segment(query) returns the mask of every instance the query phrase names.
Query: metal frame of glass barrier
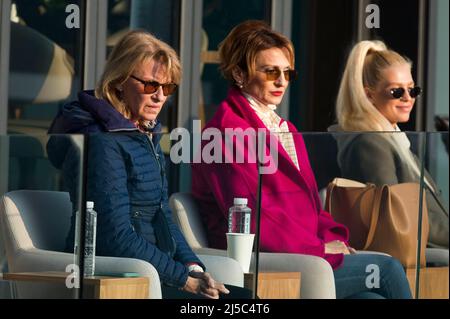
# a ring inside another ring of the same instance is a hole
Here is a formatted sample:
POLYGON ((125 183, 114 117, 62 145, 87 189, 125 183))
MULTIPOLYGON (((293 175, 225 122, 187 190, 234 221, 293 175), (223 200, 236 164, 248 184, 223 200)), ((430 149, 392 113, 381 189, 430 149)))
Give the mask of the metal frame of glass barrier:
POLYGON ((85 273, 84 269, 85 261, 85 254, 80 252, 85 252, 86 246, 86 240, 85 236, 86 232, 86 199, 87 201, 86 191, 88 171, 88 163, 89 141, 89 135, 85 134, 83 139, 82 166, 81 184, 79 188, 80 200, 78 207, 80 208, 79 220, 75 220, 78 225, 79 234, 74 235, 79 237, 79 243, 75 243, 75 245, 79 244, 80 249, 78 254, 76 254, 76 263, 79 267, 79 283, 78 298, 84 298, 84 283, 85 273))
POLYGON ((423 201, 425 189, 424 177, 425 171, 425 162, 427 143, 427 135, 423 136, 420 136, 419 139, 424 141, 421 143, 422 153, 420 157, 422 159, 420 162, 420 176, 419 183, 420 187, 419 196, 420 194, 419 201, 418 221, 417 242, 416 264, 415 271, 416 275, 415 282, 415 289, 414 298, 419 299, 420 286, 421 256, 422 237, 423 219, 423 208, 424 204, 423 201))

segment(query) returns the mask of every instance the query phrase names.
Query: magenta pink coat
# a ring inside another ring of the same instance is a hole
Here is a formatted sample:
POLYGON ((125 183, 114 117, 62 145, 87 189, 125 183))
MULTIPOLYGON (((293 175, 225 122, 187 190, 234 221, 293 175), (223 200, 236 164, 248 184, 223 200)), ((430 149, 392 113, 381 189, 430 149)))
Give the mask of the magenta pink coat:
MULTIPOLYGON (((334 240, 348 241, 348 228, 335 222, 327 211, 322 210, 314 175, 311 168, 302 136, 298 133, 293 135, 300 169, 298 170, 280 143, 277 141, 278 153, 278 170, 273 174, 265 174, 262 178, 262 195, 260 233, 260 251, 307 254, 325 258, 334 269, 343 262, 343 254, 330 255, 324 253, 324 244, 334 240)), ((258 186, 258 169, 256 163, 205 163, 192 163, 192 193, 198 202, 201 216, 206 227, 210 247, 226 249, 226 239, 228 209, 232 206, 234 197, 248 197, 249 206, 252 210, 252 233, 255 232, 255 217, 258 186)), ((269 132, 239 90, 232 88, 212 119, 203 129, 216 128, 223 132, 227 128, 262 128, 269 132)), ((289 132, 297 133, 296 128, 288 121, 289 132)), ((238 148, 243 145, 233 145, 238 148)))

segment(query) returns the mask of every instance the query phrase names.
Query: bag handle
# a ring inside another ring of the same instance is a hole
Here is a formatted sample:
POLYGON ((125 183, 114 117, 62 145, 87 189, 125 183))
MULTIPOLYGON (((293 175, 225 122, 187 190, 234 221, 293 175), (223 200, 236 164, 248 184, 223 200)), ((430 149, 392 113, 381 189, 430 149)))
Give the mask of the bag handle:
POLYGON ((327 193, 325 203, 325 210, 331 213, 331 208, 332 208, 331 204, 331 200, 333 191, 336 186, 336 184, 333 180, 333 182, 329 183, 327 187, 327 193))
POLYGON ((367 237, 366 243, 364 246, 363 250, 367 250, 370 245, 372 244, 375 233, 377 227, 379 216, 381 205, 381 201, 384 190, 384 189, 388 186, 384 185, 383 186, 379 188, 375 187, 375 195, 373 201, 371 216, 371 219, 369 227, 369 231, 367 237))
POLYGON ((325 210, 331 213, 332 203, 331 201, 334 189, 337 187, 347 187, 364 188, 372 184, 368 183, 364 184, 363 183, 353 180, 343 178, 339 178, 335 177, 327 186, 327 194, 324 207, 325 210))

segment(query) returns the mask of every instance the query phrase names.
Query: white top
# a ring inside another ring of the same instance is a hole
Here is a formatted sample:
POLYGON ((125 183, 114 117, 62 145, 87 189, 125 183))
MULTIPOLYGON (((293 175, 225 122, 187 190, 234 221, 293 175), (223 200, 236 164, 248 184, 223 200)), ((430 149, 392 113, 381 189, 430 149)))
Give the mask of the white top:
POLYGON ((292 133, 289 132, 289 128, 287 122, 282 119, 275 111, 276 109, 276 105, 265 105, 246 93, 242 92, 248 101, 251 107, 255 112, 256 114, 271 133, 273 133, 275 137, 277 137, 279 141, 296 167, 300 170, 294 141, 292 133))
POLYGON ((247 205, 248 201, 248 199, 246 198, 234 198, 234 202, 233 200, 234 205, 247 205))

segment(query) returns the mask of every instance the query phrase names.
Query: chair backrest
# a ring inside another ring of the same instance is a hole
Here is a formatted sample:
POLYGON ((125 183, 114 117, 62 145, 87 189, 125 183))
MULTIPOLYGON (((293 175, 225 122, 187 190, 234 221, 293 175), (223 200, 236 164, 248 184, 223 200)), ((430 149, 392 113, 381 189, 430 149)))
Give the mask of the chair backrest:
POLYGON ((190 247, 194 249, 201 248, 205 248, 209 247, 204 226, 200 217, 196 201, 190 193, 175 193, 170 196, 169 203, 170 208, 171 208, 174 221, 180 228, 186 239, 190 247))
POLYGON ((5 245, 7 255, 18 249, 26 249, 35 248, 56 251, 64 251, 65 240, 70 228, 72 209, 72 205, 68 193, 63 192, 49 191, 19 190, 7 193, 3 196, 0 208, 0 218, 3 226, 5 245))
MULTIPOLYGON (((302 273, 302 280, 301 295, 305 298, 336 298, 333 272, 329 263, 320 257, 297 254, 261 253, 259 261, 259 268, 265 271, 272 272, 284 272, 297 271, 302 273)), ((190 193, 175 193, 170 196, 169 203, 172 213, 174 221, 180 228, 190 246, 198 252, 202 251, 205 255, 213 255, 226 256, 226 250, 210 249, 207 239, 206 233, 206 229, 202 222, 196 201, 190 193)))
POLYGON ((73 58, 69 56, 65 50, 44 35, 29 27, 16 23, 11 23, 11 48, 10 69, 10 74, 9 95, 11 103, 25 105, 30 104, 58 102, 68 98, 71 94, 73 78, 75 73, 73 58), (32 54, 23 48, 24 42, 33 50, 32 54))

